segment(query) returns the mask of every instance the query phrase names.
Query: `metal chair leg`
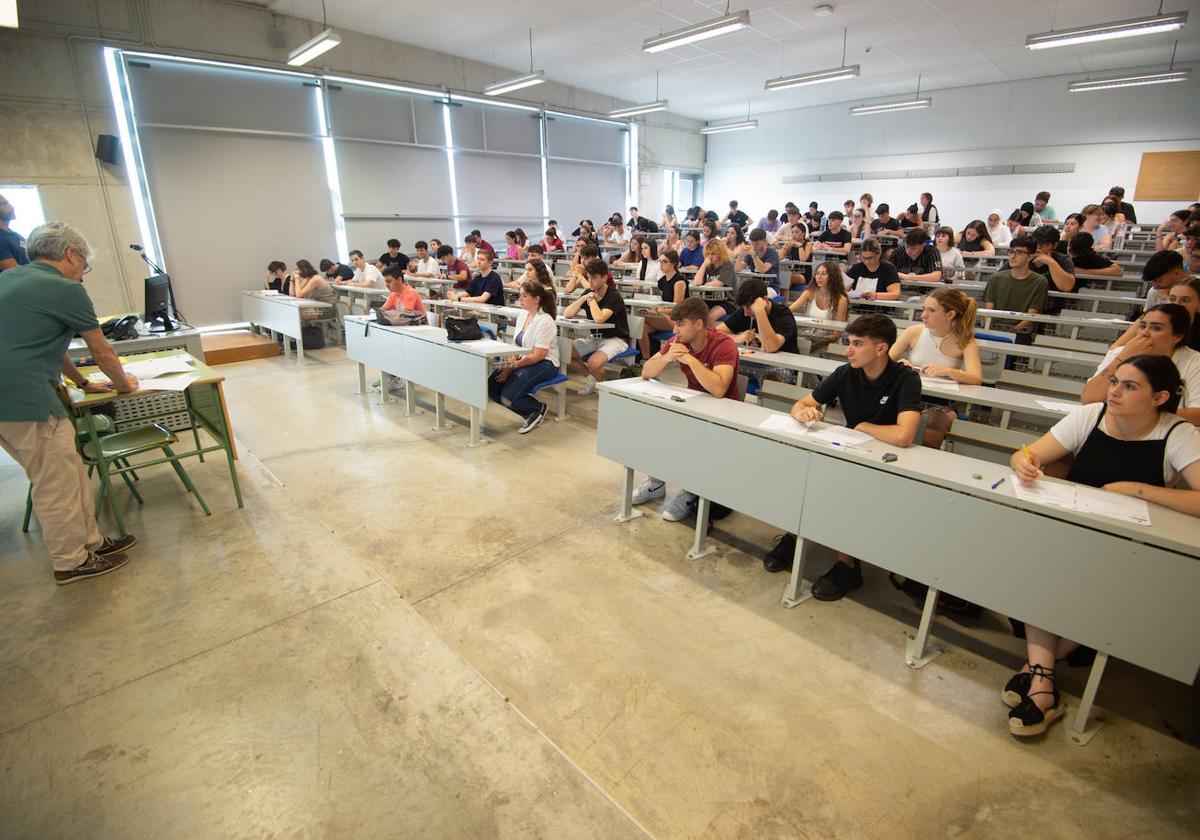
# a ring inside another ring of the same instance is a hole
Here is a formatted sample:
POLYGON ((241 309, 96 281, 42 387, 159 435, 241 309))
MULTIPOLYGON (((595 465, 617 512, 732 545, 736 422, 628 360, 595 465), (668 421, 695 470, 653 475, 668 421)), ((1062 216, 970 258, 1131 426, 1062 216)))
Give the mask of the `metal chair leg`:
POLYGON ((144 504, 143 499, 138 492, 128 474, 122 471, 121 476, 128 488, 137 501, 139 505, 144 504))
POLYGON ((211 516, 211 512, 208 507, 170 447, 165 445, 161 448, 167 456, 175 472, 189 492, 193 494, 207 516, 211 516))

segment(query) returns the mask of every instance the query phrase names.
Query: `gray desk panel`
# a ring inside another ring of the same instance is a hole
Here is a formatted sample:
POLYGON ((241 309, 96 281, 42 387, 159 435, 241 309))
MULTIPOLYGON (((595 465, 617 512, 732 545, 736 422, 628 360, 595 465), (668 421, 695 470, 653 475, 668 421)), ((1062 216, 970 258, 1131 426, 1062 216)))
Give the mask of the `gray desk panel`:
POLYGON ((368 320, 353 320, 347 319, 345 332, 346 336, 346 351, 348 358, 360 364, 369 366, 400 378, 405 378, 404 356, 404 339, 401 334, 384 329, 368 320))
POLYGON ((482 410, 488 406, 487 384, 490 360, 485 356, 460 350, 439 341, 427 341, 409 331, 404 334, 404 378, 413 383, 433 390, 482 410))

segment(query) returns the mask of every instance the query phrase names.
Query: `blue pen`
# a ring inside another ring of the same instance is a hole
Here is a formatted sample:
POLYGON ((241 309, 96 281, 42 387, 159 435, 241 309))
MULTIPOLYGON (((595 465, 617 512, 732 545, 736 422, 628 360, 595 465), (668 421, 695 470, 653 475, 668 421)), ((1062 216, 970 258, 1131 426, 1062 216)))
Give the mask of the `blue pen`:
POLYGON ((1004 481, 1004 477, 1002 477, 991 485, 991 490, 997 489, 1004 481))

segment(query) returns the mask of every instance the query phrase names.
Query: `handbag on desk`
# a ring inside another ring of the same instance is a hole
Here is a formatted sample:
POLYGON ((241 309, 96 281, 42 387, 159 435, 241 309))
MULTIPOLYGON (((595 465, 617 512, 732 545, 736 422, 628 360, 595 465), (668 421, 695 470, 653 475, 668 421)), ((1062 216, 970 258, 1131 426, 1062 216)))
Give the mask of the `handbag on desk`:
POLYGON ((443 319, 443 325, 446 330, 448 340, 454 342, 476 340, 484 338, 476 317, 472 316, 467 317, 446 315, 443 319))
POLYGON ((395 326, 416 326, 428 323, 425 314, 416 311, 400 309, 386 310, 376 307, 375 312, 377 323, 395 326))

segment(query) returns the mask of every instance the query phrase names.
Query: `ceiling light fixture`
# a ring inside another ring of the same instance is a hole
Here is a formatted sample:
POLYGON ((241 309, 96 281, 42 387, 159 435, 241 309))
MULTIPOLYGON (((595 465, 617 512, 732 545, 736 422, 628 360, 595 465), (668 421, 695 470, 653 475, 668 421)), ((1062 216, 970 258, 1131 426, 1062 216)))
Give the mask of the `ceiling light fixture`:
POLYGON ((1190 76, 1190 69, 1157 73, 1107 77, 1070 82, 1068 86, 1069 92, 1084 92, 1129 87, 1187 81, 1190 76))
POLYGON ((896 102, 851 107, 849 111, 850 115, 857 116, 870 115, 910 110, 922 109, 930 107, 932 101, 931 97, 920 97, 921 74, 918 78, 916 94, 913 99, 896 102))
POLYGON ((825 70, 789 76, 768 80, 764 86, 766 90, 771 91, 783 90, 796 87, 842 80, 858 77, 860 73, 860 65, 845 66, 847 28, 844 30, 842 62, 840 67, 825 70))
POLYGON ((700 133, 705 135, 737 131, 752 129, 757 128, 758 124, 758 120, 746 120, 740 122, 715 125, 707 125, 700 129, 700 133))
POLYGON ((644 40, 643 50, 651 53, 663 51, 730 33, 750 26, 750 14, 747 9, 731 14, 727 12, 725 16, 686 27, 644 40))
POLYGON ((656 82, 655 101, 616 109, 609 111, 607 115, 614 118, 624 118, 668 109, 668 100, 659 98, 659 70, 656 69, 656 82))
POLYGON ((530 70, 528 74, 512 78, 485 86, 483 91, 485 95, 492 96, 502 95, 510 92, 546 82, 544 71, 540 70, 534 71, 533 64, 532 27, 529 32, 530 70))
POLYGON ((297 66, 305 64, 337 46, 341 41, 340 35, 333 29, 328 27, 325 4, 324 0, 322 0, 322 23, 323 31, 316 36, 290 52, 287 61, 288 65, 297 66))
POLYGON ((1036 34, 1027 37, 1025 47, 1034 50, 1065 46, 1179 30, 1186 24, 1188 16, 1187 11, 1162 14, 1160 5, 1160 13, 1154 16, 1085 26, 1036 34))

